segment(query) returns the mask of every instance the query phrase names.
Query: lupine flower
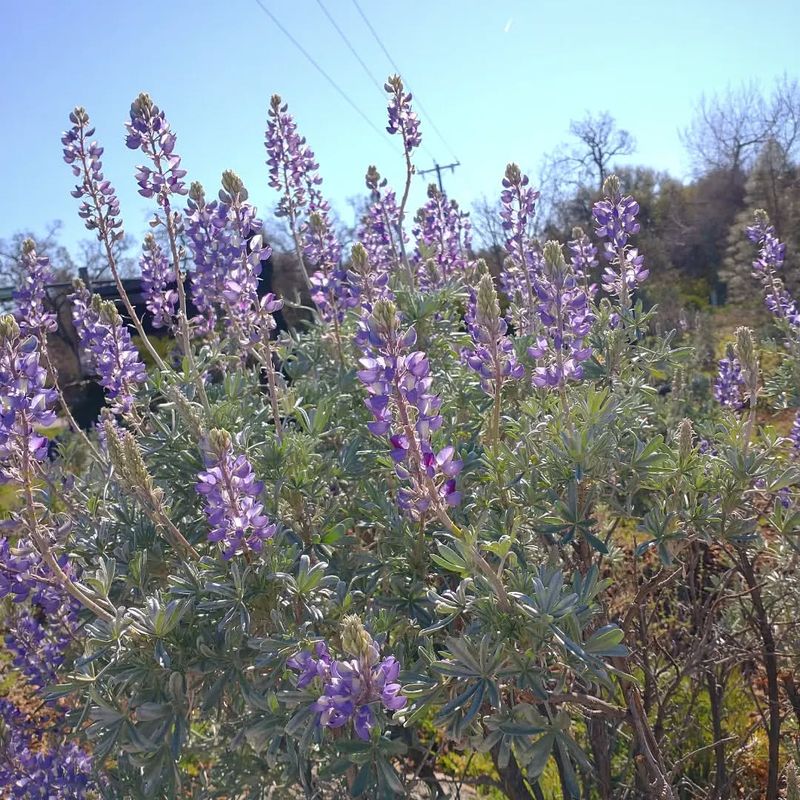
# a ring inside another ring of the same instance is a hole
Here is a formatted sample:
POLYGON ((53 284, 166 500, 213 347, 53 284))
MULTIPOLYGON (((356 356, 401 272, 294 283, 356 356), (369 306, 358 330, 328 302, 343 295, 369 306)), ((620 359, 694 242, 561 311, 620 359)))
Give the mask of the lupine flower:
POLYGON ((192 256, 191 291, 193 301, 199 315, 191 321, 198 335, 210 335, 217 325, 217 308, 224 285, 229 247, 228 216, 219 212, 217 200, 206 202, 204 190, 200 183, 194 181, 190 187, 184 229, 192 256))
POLYGON ((304 689, 317 678, 325 685, 330 679, 330 669, 332 661, 328 648, 324 641, 315 643, 314 653, 304 650, 287 660, 287 666, 299 673, 297 684, 297 688, 304 689))
POLYGON ((729 344, 726 356, 720 359, 718 366, 718 374, 714 384, 714 398, 724 407, 739 410, 743 405, 743 392, 744 382, 740 363, 733 352, 733 348, 729 344))
POLYGON ((346 311, 358 303, 356 287, 351 284, 347 270, 343 268, 339 261, 340 253, 339 245, 326 214, 313 210, 303 228, 304 251, 308 262, 317 269, 310 277, 311 287, 311 296, 321 317, 325 322, 339 324, 343 321, 346 311))
POLYGON ((205 458, 207 468, 199 473, 196 490, 204 499, 204 512, 212 528, 208 537, 209 541, 221 543, 223 558, 228 560, 243 552, 261 552, 265 541, 272 538, 276 532, 276 527, 263 512, 263 505, 258 499, 263 490, 263 483, 257 481, 251 465, 245 455, 235 455, 230 435, 223 431, 214 429, 209 433, 205 458))
POLYGON ((132 103, 130 111, 130 121, 126 123, 127 135, 126 144, 129 149, 139 149, 152 161, 154 168, 142 165, 137 167, 136 178, 139 187, 139 194, 147 198, 156 197, 161 207, 167 207, 169 203, 169 196, 173 194, 183 195, 187 193, 183 179, 187 172, 180 167, 181 159, 174 151, 177 136, 172 132, 163 112, 146 93, 141 93, 132 103))
POLYGON ((421 144, 420 123, 416 113, 412 109, 411 105, 412 95, 406 92, 401 78, 397 75, 391 75, 384 87, 391 97, 388 105, 388 120, 387 131, 391 134, 401 133, 405 153, 409 154, 421 144))
POLYGON ((366 175, 366 185, 370 192, 370 204, 362 218, 355 237, 364 247, 373 271, 378 274, 389 274, 397 270, 400 264, 399 241, 401 235, 405 240, 405 233, 401 230, 398 207, 395 192, 386 188, 387 180, 382 178, 374 166, 370 166, 366 175))
POLYGON ((22 286, 12 293, 16 306, 14 314, 23 336, 34 334, 42 338, 49 332, 55 331, 57 326, 56 315, 48 309, 46 287, 54 280, 49 258, 37 254, 34 242, 27 238, 22 245, 22 261, 25 272, 22 278, 22 286))
POLYGON ((87 229, 96 230, 101 240, 107 233, 110 240, 120 240, 124 236, 120 214, 119 202, 113 186, 104 176, 101 158, 104 149, 94 141, 89 141, 96 130, 90 126, 89 117, 85 109, 79 106, 73 110, 69 117, 74 126, 63 134, 62 139, 64 160, 71 167, 73 174, 82 180, 72 192, 72 196, 81 200, 79 215, 85 222, 87 229))
POLYGON ((785 256, 785 245, 778 240, 773 226, 769 224, 768 215, 762 210, 757 210, 754 215, 754 224, 748 227, 746 232, 749 239, 759 246, 759 256, 753 263, 753 275, 761 281, 764 293, 765 303, 770 311, 778 318, 786 321, 796 332, 800 330, 800 313, 796 303, 787 290, 778 273, 782 268, 785 256))
POLYGON ((529 334, 533 332, 536 300, 536 282, 541 260, 533 245, 530 232, 539 192, 529 185, 529 177, 521 173, 517 164, 509 163, 506 169, 502 184, 500 216, 506 239, 505 245, 507 256, 500 277, 500 284, 504 293, 517 308, 517 314, 512 314, 521 334, 529 334))
POLYGON ((247 202, 248 194, 240 178, 233 171, 223 172, 218 213, 222 220, 219 224, 227 228, 225 259, 227 266, 223 281, 222 301, 233 336, 246 353, 269 335, 275 324, 273 313, 282 307, 282 303, 271 292, 259 300, 258 291, 258 280, 262 270, 261 262, 269 257, 272 249, 263 241, 261 221, 256 217, 256 208, 247 202))
POLYGON ((392 457, 396 464, 396 474, 406 485, 398 492, 398 504, 413 517, 418 517, 430 509, 435 510, 460 503, 460 493, 456 491, 455 477, 461 470, 462 462, 454 458, 454 447, 448 446, 435 453, 431 445, 431 434, 442 426, 442 419, 438 412, 442 400, 430 392, 432 381, 428 359, 422 351, 409 352, 416 342, 416 333, 413 327, 402 333, 395 305, 390 301, 381 299, 376 302, 372 313, 366 320, 362 339, 367 345, 358 376, 369 394, 366 404, 375 419, 367 426, 374 435, 389 437, 392 457))
POLYGON ((88 360, 97 372, 100 382, 112 403, 112 409, 115 414, 129 413, 133 407, 135 390, 146 380, 146 369, 131 339, 130 333, 112 302, 103 300, 96 294, 87 304, 88 293, 81 281, 75 281, 76 291, 70 296, 73 306, 73 319, 81 347, 88 353, 88 360))
POLYGON ((649 271, 644 266, 644 258, 637 249, 629 247, 629 238, 640 231, 640 226, 636 219, 639 212, 639 204, 630 196, 622 196, 619 179, 613 175, 606 179, 603 187, 604 199, 594 204, 593 215, 596 225, 595 233, 601 238, 605 239, 603 255, 609 264, 604 271, 602 278, 603 287, 608 293, 618 297, 623 308, 630 308, 630 296, 635 290, 649 275, 649 271))
POLYGON ((46 371, 40 364, 39 342, 35 336, 22 336, 19 327, 11 315, 0 316, 0 473, 13 480, 20 479, 19 469, 28 459, 43 460, 47 454, 47 439, 38 433, 38 429, 52 426, 56 419, 55 413, 51 410, 56 398, 56 392, 46 387, 46 371))
POLYGON ((449 199, 432 184, 428 188, 428 201, 417 211, 413 233, 417 243, 417 247, 414 259, 416 263, 421 285, 430 288, 436 288, 455 277, 463 275, 469 264, 469 252, 471 245, 471 227, 467 214, 463 213, 456 202, 449 199), (427 266, 432 263, 432 270, 427 266))
POLYGON ((5 798, 24 800, 85 800, 96 795, 96 788, 92 779, 92 764, 90 756, 74 743, 58 744, 58 738, 54 738, 53 743, 42 743, 41 724, 28 718, 18 707, 6 698, 0 698, 0 792, 5 798))
POLYGON ((570 261, 575 276, 583 285, 591 298, 596 294, 597 286, 591 283, 592 272, 598 265, 597 255, 598 251, 589 238, 580 227, 575 227, 572 232, 572 238, 567 244, 570 254, 570 261))
POLYGON ((317 677, 323 685, 323 693, 311 708, 319 714, 318 723, 321 727, 339 728, 352 721, 354 730, 359 739, 367 740, 377 723, 376 708, 382 708, 389 711, 401 710, 408 702, 400 693, 401 687, 398 680, 400 665, 392 655, 381 659, 378 646, 354 614, 344 618, 342 625, 342 647, 349 659, 332 660, 324 643, 317 645, 316 658, 305 650, 287 663, 301 673, 298 683, 299 689, 307 686, 317 677))
POLYGON ((789 436, 795 458, 796 457, 800 456, 800 410, 798 410, 795 416, 789 436))
POLYGON ((507 335, 507 322, 500 315, 499 304, 491 276, 485 273, 479 283, 474 306, 474 316, 468 327, 475 344, 474 349, 466 352, 466 363, 481 376, 481 388, 487 395, 494 396, 506 378, 521 379, 524 375, 524 366, 517 361, 512 342, 507 335))
POLYGON ((376 300, 382 297, 392 299, 392 293, 388 287, 389 273, 382 270, 377 271, 373 269, 367 250, 362 243, 356 243, 351 249, 351 266, 347 273, 349 284, 359 296, 363 312, 369 315, 376 300))
POLYGON ((280 96, 276 94, 271 98, 265 142, 268 155, 269 185, 282 193, 275 215, 279 217, 288 217, 292 220, 296 219, 300 209, 305 207, 308 199, 306 194, 307 176, 314 173, 310 180, 316 185, 322 181, 316 173, 318 166, 313 152, 307 144, 305 138, 298 133, 295 120, 288 112, 288 105, 283 103, 280 96))
POLYGON ((171 266, 162 249, 152 234, 147 234, 144 239, 142 255, 140 259, 140 265, 142 280, 142 287, 147 308, 153 316, 152 324, 154 328, 171 328, 178 300, 177 290, 168 288, 170 283, 174 283, 174 274, 171 266))
POLYGON ((538 365, 534 371, 533 382, 536 386, 562 387, 567 381, 581 379, 583 372, 582 363, 591 356, 591 348, 585 346, 585 339, 589 332, 593 318, 589 310, 587 294, 578 284, 570 265, 565 262, 560 243, 550 240, 543 248, 543 269, 537 284, 538 310, 544 333, 528 351, 530 356, 537 359, 538 365))

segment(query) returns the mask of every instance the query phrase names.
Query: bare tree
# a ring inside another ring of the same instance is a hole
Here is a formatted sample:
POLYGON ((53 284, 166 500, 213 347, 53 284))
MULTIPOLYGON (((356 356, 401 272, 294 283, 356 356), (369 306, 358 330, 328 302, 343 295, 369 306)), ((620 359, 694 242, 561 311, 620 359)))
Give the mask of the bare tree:
POLYGON ((800 84, 785 75, 775 81, 771 94, 766 95, 755 81, 736 87, 729 87, 724 93, 710 97, 702 96, 697 106, 694 119, 681 135, 692 159, 695 170, 700 174, 713 170, 746 171, 751 167, 765 144, 771 140, 777 143, 791 159, 800 144, 800 84))

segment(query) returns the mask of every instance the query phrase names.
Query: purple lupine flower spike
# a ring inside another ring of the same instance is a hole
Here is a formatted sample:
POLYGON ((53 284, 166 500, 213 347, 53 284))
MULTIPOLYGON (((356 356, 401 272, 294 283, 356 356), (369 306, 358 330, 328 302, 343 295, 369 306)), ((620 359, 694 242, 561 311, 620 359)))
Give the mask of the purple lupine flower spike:
POLYGON ((401 693, 401 686, 398 681, 400 665, 392 655, 381 659, 379 648, 356 615, 347 615, 342 622, 342 649, 348 658, 332 660, 324 643, 317 644, 315 657, 305 650, 286 663, 300 674, 297 687, 306 688, 316 679, 320 681, 323 691, 311 709, 318 714, 318 723, 321 727, 340 728, 351 722, 356 736, 367 741, 378 723, 377 710, 396 711, 405 707, 407 700, 401 693))
POLYGON ((500 277, 501 288, 508 298, 516 307, 517 313, 512 315, 519 332, 524 335, 532 333, 535 327, 536 283, 540 260, 532 242, 531 229, 539 192, 529 185, 529 177, 522 173, 516 164, 510 162, 507 166, 502 183, 503 189, 500 196, 501 206, 500 215, 505 236, 506 259, 500 277))
POLYGON ((399 270, 401 261, 399 249, 401 236, 405 242, 405 233, 400 229, 399 208, 394 191, 386 188, 387 180, 382 178, 374 166, 370 166, 366 175, 366 185, 370 192, 370 204, 362 218, 355 236, 365 249, 374 273, 388 275, 399 270))
POLYGON ((56 316, 48 307, 47 286, 53 282, 53 274, 48 257, 37 255, 35 244, 30 238, 23 242, 21 251, 22 261, 25 272, 22 278, 22 286, 14 291, 12 295, 16 305, 14 315, 20 327, 21 334, 25 336, 31 334, 43 337, 48 332, 55 331, 57 327, 56 316))
POLYGON ((153 162, 153 168, 142 165, 137 167, 136 178, 139 188, 139 194, 147 198, 156 197, 159 204, 166 209, 169 205, 169 198, 171 194, 185 195, 187 191, 183 179, 187 172, 181 168, 181 158, 174 151, 177 135, 172 131, 163 111, 155 104, 147 93, 141 93, 132 103, 130 111, 130 121, 126 123, 127 136, 126 144, 129 149, 139 149, 153 162))
POLYGON ((398 492, 398 505, 415 519, 432 510, 441 510, 448 505, 458 505, 461 495, 456 489, 455 478, 462 468, 462 462, 454 457, 454 448, 446 447, 436 453, 431 446, 431 434, 442 426, 442 418, 438 412, 442 400, 430 391, 432 383, 428 359, 422 351, 410 351, 416 342, 416 333, 413 327, 402 333, 395 305, 386 299, 378 299, 357 340, 366 350, 357 376, 365 386, 369 395, 365 403, 375 419, 367 425, 372 434, 388 437, 397 475, 405 484, 398 492))
POLYGON ((456 202, 447 198, 435 185, 431 184, 428 189, 428 201, 417 211, 413 233, 418 245, 414 257, 421 286, 427 288, 438 288, 453 278, 462 275, 469 265, 469 253, 471 246, 471 225, 466 214, 462 212, 456 202))
POLYGON ((567 244, 570 254, 570 260, 575 276, 582 284, 590 297, 594 297, 598 288, 596 284, 591 283, 593 271, 598 266, 597 249, 592 243, 590 239, 580 227, 575 227, 572 232, 572 238, 567 244))
POLYGON ((580 379, 584 373, 582 365, 591 355, 591 349, 584 344, 593 320, 589 307, 587 293, 578 283, 571 266, 564 259, 561 245, 555 241, 548 241, 543 247, 543 265, 537 286, 538 310, 543 330, 535 345, 529 348, 529 355, 538 361, 532 380, 535 386, 563 387, 566 382, 580 379))
POLYGON ((89 116, 84 108, 76 107, 70 115, 71 128, 62 135, 64 161, 71 167, 73 175, 82 179, 72 192, 72 196, 81 200, 79 215, 84 220, 87 229, 96 231, 101 240, 108 235, 108 241, 121 240, 124 234, 120 214, 120 206, 114 188, 104 175, 101 157, 104 149, 95 141, 90 141, 96 130, 90 126, 89 116))
POLYGON ((73 318, 81 347, 86 353, 88 362, 97 373, 101 384, 112 402, 112 411, 116 414, 127 414, 133 409, 134 395, 139 386, 146 381, 146 369, 131 339, 130 333, 112 302, 102 301, 98 294, 89 299, 85 286, 79 281, 75 281, 75 293, 70 296, 73 306, 73 318))
POLYGON ((416 113, 412 109, 411 105, 412 95, 406 92, 401 78, 397 75, 391 75, 384 87, 386 92, 391 96, 388 106, 388 120, 387 131, 391 134, 399 133, 403 139, 404 151, 408 154, 421 145, 420 123, 416 113))
POLYGON ((714 384, 714 398, 724 407, 739 410, 744 406, 744 380, 740 363, 734 352, 733 348, 730 344, 727 349, 726 356, 720 359, 718 366, 718 374, 714 384))
POLYGON ((17 323, 11 315, 5 315, 0 318, 0 474, 11 480, 21 480, 20 469, 32 459, 40 461, 47 456, 47 439, 39 433, 39 429, 52 426, 57 418, 52 408, 56 398, 56 391, 46 387, 47 372, 40 364, 40 349, 38 339, 34 336, 23 336, 17 323))
POLYGON ((594 204, 593 213, 598 237, 605 239, 603 256, 609 263, 602 276, 603 287, 608 293, 618 297, 624 310, 630 308, 632 292, 649 276, 649 271, 644 266, 644 257, 638 253, 637 249, 629 246, 630 236, 639 232, 640 226, 636 218, 639 212, 639 204, 630 196, 622 196, 619 179, 613 175, 606 179, 603 187, 604 199, 594 204))
POLYGON ((147 234, 144 239, 142 255, 140 259, 140 265, 142 280, 142 287, 147 308, 153 316, 152 324, 154 328, 172 328, 175 313, 178 301, 178 294, 176 290, 169 287, 172 282, 174 286, 174 275, 171 266, 162 249, 152 234, 147 234))
POLYGON ((257 481, 251 465, 245 455, 235 455, 230 435, 225 431, 214 429, 209 433, 206 450, 206 469, 199 473, 196 490, 204 499, 204 512, 212 528, 208 537, 209 541, 221 543, 223 559, 229 560, 236 555, 247 552, 260 552, 266 540, 273 538, 276 532, 276 527, 263 512, 263 505, 258 499, 263 490, 263 483, 257 481))
POLYGON ((758 257, 753 263, 753 275, 761 282, 766 306, 778 319, 785 321, 796 334, 800 333, 800 311, 795 301, 789 293, 778 273, 782 269, 785 257, 785 245, 779 241, 765 211, 757 210, 754 214, 754 224, 746 229, 749 240, 760 246, 758 257))
POLYGON ((466 364, 480 375, 482 390, 491 397, 495 395, 499 385, 509 378, 517 380, 524 376, 524 366, 517 361, 511 339, 506 335, 508 326, 506 320, 501 317, 497 295, 490 275, 486 274, 481 278, 475 298, 474 307, 468 328, 475 344, 475 349, 465 352, 466 364))
POLYGON ((265 338, 275 326, 272 314, 282 307, 282 302, 270 294, 260 300, 258 294, 258 283, 262 268, 261 262, 269 257, 271 249, 263 240, 261 220, 257 219, 255 207, 247 202, 248 192, 238 175, 231 171, 224 171, 222 178, 217 226, 226 228, 224 264, 220 302, 222 303, 231 332, 231 338, 236 340, 245 356, 265 338))

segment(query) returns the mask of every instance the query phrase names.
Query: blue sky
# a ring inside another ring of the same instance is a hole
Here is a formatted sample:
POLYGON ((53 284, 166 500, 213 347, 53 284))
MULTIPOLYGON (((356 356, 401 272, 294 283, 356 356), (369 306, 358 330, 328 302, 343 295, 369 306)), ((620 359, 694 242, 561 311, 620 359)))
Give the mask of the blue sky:
MULTIPOLYGON (((106 174, 118 188, 127 230, 137 237, 145 230, 149 203, 137 195, 132 173, 140 155, 124 148, 123 127, 131 100, 143 89, 151 93, 176 130, 184 167, 213 194, 223 168, 239 171, 261 213, 268 214, 276 197, 267 184, 263 139, 269 97, 275 92, 284 96, 318 158, 326 192, 344 220, 351 216, 346 199, 363 192, 363 174, 371 162, 397 186, 403 175, 397 143, 371 129, 309 64, 253 0, 140 0, 130 3, 95 0, 4 0, 0 42, 0 172, 3 195, 0 238, 22 229, 42 230, 48 220, 64 220, 63 240, 68 246, 85 237, 70 190, 73 177, 61 160, 59 136, 75 103, 87 107, 105 149, 106 174)), ((416 158, 420 169, 459 158, 462 166, 445 180, 448 193, 467 207, 480 195, 497 193, 505 164, 511 159, 536 174, 543 154, 565 139, 570 120, 590 111, 608 111, 638 139, 633 161, 685 175, 689 166, 678 135, 699 96, 754 78, 766 87, 780 74, 800 75, 800 2, 777 0, 758 6, 744 0, 641 0, 637 3, 538 0, 359 0, 360 5, 450 146, 446 146, 423 117, 424 150, 416 158)), ((380 129, 385 127, 385 102, 324 15, 317 0, 262 0, 380 129)), ((381 82, 392 67, 365 26, 351 0, 321 0, 381 82)), ((426 182, 415 178, 414 203, 422 201, 426 182)))

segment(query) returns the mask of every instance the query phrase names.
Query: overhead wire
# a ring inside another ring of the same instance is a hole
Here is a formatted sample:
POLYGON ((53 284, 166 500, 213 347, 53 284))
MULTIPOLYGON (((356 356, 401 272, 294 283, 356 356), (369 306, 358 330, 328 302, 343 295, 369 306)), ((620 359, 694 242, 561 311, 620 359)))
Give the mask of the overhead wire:
POLYGON ((378 128, 374 123, 355 103, 350 97, 310 54, 300 43, 281 23, 261 0, 255 0, 256 3, 275 25, 294 45, 347 103, 367 124, 394 153, 396 151, 386 133, 378 128))
MULTIPOLYGON (((331 24, 371 81, 385 101, 386 97, 386 91, 384 86, 375 76, 369 67, 361 57, 352 43, 321 0, 315 0, 331 24)), ((422 148, 435 163, 436 159, 423 141, 422 148)))
MULTIPOLYGON (((402 75, 402 72, 391 56, 376 30, 371 23, 357 0, 352 1, 363 21, 388 60, 394 70, 398 75, 402 75)), ((426 118, 432 129, 437 135, 455 160, 459 161, 453 149, 443 135, 434 121, 431 115, 424 107, 418 95, 414 95, 415 102, 420 111, 426 118)), ((406 88, 413 93, 410 87, 406 81, 406 88)))

